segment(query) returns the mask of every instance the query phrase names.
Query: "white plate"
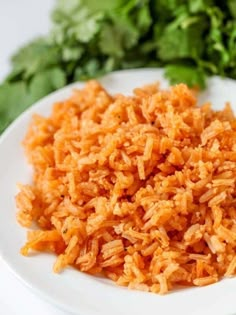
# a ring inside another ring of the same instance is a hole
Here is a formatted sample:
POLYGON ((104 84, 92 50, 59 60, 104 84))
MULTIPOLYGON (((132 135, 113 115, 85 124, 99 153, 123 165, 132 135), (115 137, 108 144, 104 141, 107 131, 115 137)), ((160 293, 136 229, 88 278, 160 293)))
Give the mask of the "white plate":
MULTIPOLYGON (((30 169, 25 160, 20 143, 24 136, 32 114, 36 112, 44 115, 48 115, 54 102, 68 97, 73 87, 81 87, 83 83, 77 83, 58 91, 41 100, 18 118, 0 138, 0 179, 1 205, 0 228, 0 252, 2 257, 17 277, 21 280, 39 296, 67 311, 77 314, 86 315, 113 315, 174 314, 211 314, 230 315, 236 312, 236 301, 235 297, 236 287, 236 279, 228 279, 207 287, 186 289, 161 296, 149 293, 134 291, 113 285, 110 281, 93 277, 68 268, 62 274, 57 275, 52 272, 52 267, 55 260, 54 255, 42 254, 27 258, 20 255, 19 250, 26 240, 26 231, 17 224, 15 217, 16 212, 14 198, 16 191, 16 183, 21 182, 25 183, 30 182, 30 169)), ((163 70, 153 69, 141 69, 116 72, 106 76, 100 80, 111 93, 117 92, 130 93, 134 87, 161 80, 163 86, 167 86, 167 82, 163 78, 163 70)), ((230 101, 236 110, 236 82, 228 79, 221 79, 216 77, 209 80, 209 88, 201 96, 201 101, 206 100, 212 101, 216 109, 222 108, 226 101, 230 101)))

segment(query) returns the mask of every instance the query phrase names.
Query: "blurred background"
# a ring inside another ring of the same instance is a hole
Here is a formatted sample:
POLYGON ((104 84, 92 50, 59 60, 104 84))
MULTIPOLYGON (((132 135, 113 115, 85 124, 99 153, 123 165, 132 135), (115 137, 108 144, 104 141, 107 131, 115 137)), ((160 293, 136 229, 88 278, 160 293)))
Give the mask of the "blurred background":
POLYGON ((29 41, 38 36, 46 34, 49 30, 50 20, 49 12, 50 12, 56 0, 0 0, 0 38, 1 42, 0 55, 0 82, 3 80, 10 70, 10 64, 9 60, 13 53, 20 47, 29 41))

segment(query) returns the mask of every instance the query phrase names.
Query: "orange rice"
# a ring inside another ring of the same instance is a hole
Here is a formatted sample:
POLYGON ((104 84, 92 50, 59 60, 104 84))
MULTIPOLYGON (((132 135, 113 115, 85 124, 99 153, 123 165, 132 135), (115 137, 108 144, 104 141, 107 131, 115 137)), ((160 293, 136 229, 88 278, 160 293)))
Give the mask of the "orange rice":
POLYGON ((183 84, 174 86, 167 90, 161 90, 157 84, 135 89, 132 96, 117 95, 111 96, 97 81, 89 81, 82 90, 75 90, 69 99, 55 104, 49 118, 34 115, 23 143, 27 157, 34 170, 32 185, 20 185, 20 191, 16 197, 18 210, 17 219, 22 226, 29 227, 36 222, 38 229, 28 231, 28 240, 21 250, 22 255, 28 255, 31 250, 56 253, 57 257, 54 267, 56 273, 69 265, 89 274, 102 274, 121 285, 131 288, 163 294, 179 285, 200 286, 214 283, 224 276, 233 276, 236 272, 236 179, 236 120, 228 103, 220 113, 213 111, 209 103, 197 108, 195 95, 183 84))

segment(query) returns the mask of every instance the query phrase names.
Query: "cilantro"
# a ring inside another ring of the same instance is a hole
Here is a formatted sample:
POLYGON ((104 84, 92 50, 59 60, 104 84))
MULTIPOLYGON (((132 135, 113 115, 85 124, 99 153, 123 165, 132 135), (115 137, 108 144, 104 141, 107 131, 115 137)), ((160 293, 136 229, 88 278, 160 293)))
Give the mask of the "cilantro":
POLYGON ((12 120, 16 118, 29 104, 27 99, 26 86, 24 82, 23 82, 16 83, 10 84, 9 83, 5 83, 0 86, 0 132, 2 132, 12 120))
POLYGON ((53 68, 51 69, 39 72, 33 77, 29 85, 29 95, 31 98, 31 102, 34 102, 39 99, 51 92, 64 86, 66 82, 65 74, 64 73, 61 69, 57 68, 53 68))
MULTIPOLYGON (((47 39, 40 38, 35 40, 26 46, 20 49, 17 54, 12 57, 12 62, 13 70, 17 70, 17 72, 22 72, 22 79, 27 80, 33 75, 37 74, 37 72, 55 65, 57 66, 60 61, 60 53, 59 48, 49 43, 47 39)), ((15 76, 11 73, 7 80, 11 82, 15 80, 15 76)))
POLYGON ((236 78, 236 1, 232 0, 220 1, 214 0, 102 0, 57 0, 51 17, 52 21, 52 26, 48 35, 34 40, 20 49, 12 58, 12 70, 0 87, 0 133, 24 110, 40 98, 61 87, 74 81, 98 77, 113 70, 143 67, 164 67, 166 77, 173 83, 184 82, 190 86, 198 86, 204 89, 207 76, 215 74, 236 78))
POLYGON ((179 78, 181 78, 181 81, 193 87, 196 86, 203 88, 205 87, 205 78, 204 73, 199 67, 187 65, 178 64, 174 64, 172 65, 168 65, 166 68, 166 77, 170 79, 171 84, 175 84, 180 82, 179 78))

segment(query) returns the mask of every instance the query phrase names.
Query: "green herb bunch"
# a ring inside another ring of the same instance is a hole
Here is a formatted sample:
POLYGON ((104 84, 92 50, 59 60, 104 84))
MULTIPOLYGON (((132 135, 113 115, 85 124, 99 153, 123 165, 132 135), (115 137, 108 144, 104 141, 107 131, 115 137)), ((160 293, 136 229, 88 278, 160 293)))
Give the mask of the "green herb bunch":
POLYGON ((52 27, 49 34, 45 37, 37 39, 23 47, 12 57, 12 70, 0 87, 0 133, 4 130, 10 122, 26 108, 45 95, 74 81, 98 77, 113 70, 146 67, 164 67, 167 78, 173 83, 184 82, 191 86, 198 86, 204 89, 207 76, 216 74, 236 78, 236 0, 228 0, 111 0, 57 0, 56 5, 52 13, 52 27))

